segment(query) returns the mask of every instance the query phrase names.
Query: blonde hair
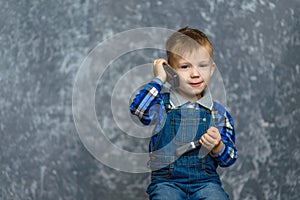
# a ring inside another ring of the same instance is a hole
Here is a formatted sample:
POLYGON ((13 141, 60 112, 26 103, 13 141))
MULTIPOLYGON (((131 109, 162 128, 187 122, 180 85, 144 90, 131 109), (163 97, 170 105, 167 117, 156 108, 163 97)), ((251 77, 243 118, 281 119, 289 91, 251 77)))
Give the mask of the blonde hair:
POLYGON ((169 62, 171 58, 173 58, 177 55, 181 56, 187 53, 192 53, 193 51, 198 49, 202 47, 203 48, 208 52, 212 59, 213 55, 213 48, 212 44, 204 33, 199 30, 190 28, 189 27, 185 27, 185 28, 180 29, 169 37, 166 43, 166 51, 168 59, 169 62))

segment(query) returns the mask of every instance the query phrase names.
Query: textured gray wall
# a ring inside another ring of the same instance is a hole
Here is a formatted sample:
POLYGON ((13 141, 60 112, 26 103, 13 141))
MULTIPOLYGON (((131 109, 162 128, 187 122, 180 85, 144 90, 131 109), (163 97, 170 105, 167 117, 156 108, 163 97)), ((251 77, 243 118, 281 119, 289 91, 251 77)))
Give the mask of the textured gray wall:
MULTIPOLYGON (((116 171, 104 165, 89 154, 81 142, 76 131, 72 114, 72 89, 77 71, 83 60, 98 43, 115 34, 134 28, 151 26, 175 29, 185 26, 197 27, 207 33, 215 47, 215 58, 226 87, 227 103, 235 120, 239 158, 234 166, 220 171, 224 186, 233 199, 284 199, 295 200, 300 198, 300 166, 299 133, 300 110, 299 106, 300 94, 299 90, 300 82, 300 4, 298 0, 243 0, 185 1, 177 0, 170 2, 156 1, 65 0, 53 1, 39 0, 23 1, 11 0, 7 1, 1 0, 0 5, 0 148, 0 199, 146 199, 145 190, 149 180, 148 174, 134 174, 116 171)), ((127 66, 151 62, 153 52, 140 51, 136 60, 123 58, 127 66)), ((106 125, 111 128, 112 140, 121 141, 117 125, 106 125)), ((120 76, 125 71, 111 69, 107 74, 107 79, 120 76)), ((97 100, 104 102, 108 99, 102 99, 98 96, 97 100)), ((139 145, 146 145, 143 140, 139 145)), ((109 86, 113 88, 113 80, 109 86)))

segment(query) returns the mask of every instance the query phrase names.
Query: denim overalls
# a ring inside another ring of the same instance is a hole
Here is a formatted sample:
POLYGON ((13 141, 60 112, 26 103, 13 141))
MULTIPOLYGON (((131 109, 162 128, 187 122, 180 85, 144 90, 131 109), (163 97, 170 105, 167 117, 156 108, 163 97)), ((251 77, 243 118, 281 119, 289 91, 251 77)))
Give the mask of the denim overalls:
POLYGON ((219 176, 216 171, 217 165, 216 161, 208 154, 203 158, 200 157, 199 152, 199 148, 191 151, 179 157, 176 157, 175 150, 182 145, 189 142, 197 140, 203 135, 210 126, 212 119, 211 111, 201 106, 197 109, 191 108, 186 108, 170 109, 169 93, 163 94, 163 99, 167 114, 164 125, 159 132, 152 136, 149 147, 150 149, 150 158, 149 165, 152 171, 151 176, 151 183, 148 188, 147 193, 150 194, 158 184, 163 182, 174 183, 181 188, 182 191, 193 193, 197 188, 201 187, 206 183, 214 183, 221 186, 219 176))

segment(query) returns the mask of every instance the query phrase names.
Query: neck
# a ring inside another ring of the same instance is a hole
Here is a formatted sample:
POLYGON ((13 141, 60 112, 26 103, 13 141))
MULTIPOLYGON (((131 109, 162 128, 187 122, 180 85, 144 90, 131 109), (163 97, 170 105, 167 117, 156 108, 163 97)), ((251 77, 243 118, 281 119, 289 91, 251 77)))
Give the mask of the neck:
POLYGON ((191 102, 195 102, 203 97, 203 92, 198 94, 190 95, 183 94, 182 92, 178 91, 176 92, 184 98, 191 102))

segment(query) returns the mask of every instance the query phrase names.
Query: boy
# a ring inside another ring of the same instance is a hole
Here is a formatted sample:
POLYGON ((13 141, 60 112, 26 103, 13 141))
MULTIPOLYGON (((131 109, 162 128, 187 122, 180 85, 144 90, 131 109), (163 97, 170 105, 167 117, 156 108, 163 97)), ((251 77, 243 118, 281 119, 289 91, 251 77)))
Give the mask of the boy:
POLYGON ((235 147, 235 135, 232 119, 230 115, 220 104, 213 102, 210 94, 207 88, 207 85, 215 69, 215 64, 212 59, 213 53, 213 49, 212 45, 205 34, 199 30, 186 27, 177 31, 170 36, 166 43, 166 47, 168 60, 162 58, 154 60, 153 65, 153 70, 155 78, 149 83, 138 93, 130 106, 130 112, 138 117, 144 125, 155 124, 154 134, 151 138, 149 146, 150 156, 149 166, 151 167, 151 182, 147 189, 150 199, 154 200, 209 199, 213 200, 224 199, 230 199, 222 187, 219 176, 216 171, 217 166, 227 167, 233 164, 237 157, 237 151, 235 147), (179 76, 179 87, 170 89, 167 93, 162 93, 163 85, 167 79, 167 75, 162 65, 165 64, 172 68, 179 76), (193 141, 192 149, 178 155, 176 150, 193 141), (203 154, 204 149, 207 153, 203 154))

